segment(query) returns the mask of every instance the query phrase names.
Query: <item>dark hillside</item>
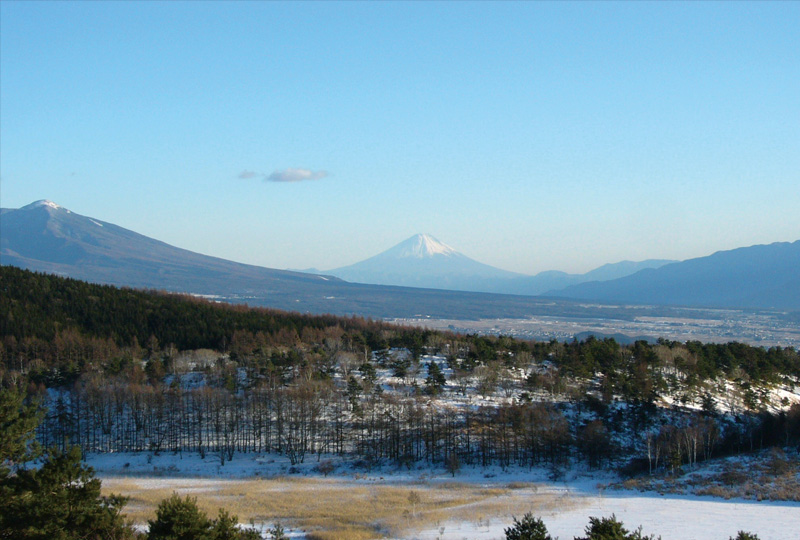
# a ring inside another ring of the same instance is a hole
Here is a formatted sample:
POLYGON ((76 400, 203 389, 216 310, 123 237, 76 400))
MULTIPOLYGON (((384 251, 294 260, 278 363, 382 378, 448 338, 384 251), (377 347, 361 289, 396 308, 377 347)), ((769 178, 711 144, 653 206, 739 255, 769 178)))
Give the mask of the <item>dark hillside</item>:
MULTIPOLYGON (((170 345, 178 350, 210 349, 248 354, 260 348, 300 347, 306 350, 338 343, 336 347, 377 350, 389 347, 407 347, 420 351, 434 343, 454 342, 468 350, 468 361, 475 366, 524 350, 542 358, 549 357, 567 373, 584 376, 599 371, 628 369, 628 356, 637 357, 664 345, 650 345, 642 341, 623 347, 613 340, 589 338, 567 344, 526 342, 507 337, 465 336, 401 326, 362 318, 307 314, 213 302, 186 295, 113 287, 3 266, 0 270, 0 337, 3 341, 3 357, 9 362, 23 358, 46 360, 53 365, 71 357, 59 351, 70 346, 84 349, 78 356, 86 360, 105 360, 120 348, 145 346, 154 339, 163 346, 170 345), (613 344, 615 354, 599 353, 602 344, 613 344), (597 364, 598 358, 617 358, 613 363, 597 364)), ((754 347, 738 343, 712 344, 691 343, 669 343, 686 362, 682 369, 700 379, 711 378, 738 368, 754 380, 770 380, 782 374, 800 376, 800 361, 794 349, 754 347)))
POLYGON ((317 316, 213 303, 177 294, 120 289, 2 266, 0 276, 0 384, 24 388, 44 401, 48 411, 37 437, 46 446, 76 442, 87 450, 103 452, 184 451, 211 453, 223 464, 236 452, 284 452, 294 465, 313 453, 337 453, 373 463, 388 459, 398 464, 426 461, 458 469, 459 463, 509 466, 548 463, 557 468, 570 460, 585 460, 590 467, 618 466, 641 453, 645 444, 655 445, 676 460, 647 462, 648 468, 663 469, 723 454, 798 440, 798 406, 776 398, 772 388, 793 386, 800 375, 800 358, 794 349, 760 348, 737 343, 715 345, 671 342, 620 344, 614 340, 591 338, 567 343, 522 341, 503 336, 461 335, 403 327, 353 317, 317 316), (702 435, 701 457, 683 442, 702 435), (777 406, 787 414, 774 415, 777 406))
POLYGON ((20 339, 33 338, 53 340, 60 331, 70 328, 91 337, 112 339, 119 346, 130 346, 136 341, 143 343, 154 334, 162 343, 173 343, 178 349, 224 348, 225 340, 238 330, 275 334, 286 329, 300 334, 307 329, 317 330, 332 326, 362 330, 368 327, 379 329, 385 325, 360 319, 318 315, 314 316, 268 309, 215 303, 189 296, 156 291, 151 292, 96 284, 3 266, 0 271, 1 310, 0 333, 20 339))

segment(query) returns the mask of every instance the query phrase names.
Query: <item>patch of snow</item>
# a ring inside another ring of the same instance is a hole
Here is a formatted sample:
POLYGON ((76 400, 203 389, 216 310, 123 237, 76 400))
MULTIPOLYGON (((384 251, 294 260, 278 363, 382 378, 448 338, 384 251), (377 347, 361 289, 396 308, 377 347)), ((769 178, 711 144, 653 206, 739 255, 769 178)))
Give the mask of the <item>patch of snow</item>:
MULTIPOLYGON (((800 527, 800 506, 796 503, 757 503, 749 501, 721 501, 706 497, 667 497, 626 493, 610 495, 599 493, 588 497, 568 488, 560 494, 556 489, 550 488, 554 495, 568 499, 568 509, 556 509, 539 514, 552 537, 571 538, 582 535, 590 517, 610 517, 613 513, 630 531, 642 526, 644 534, 653 534, 665 540, 721 540, 734 536, 741 530, 755 533, 763 540, 783 540, 795 537, 800 527)), ((460 540, 464 538, 479 540, 499 540, 504 538, 504 529, 513 524, 513 517, 507 516, 479 523, 449 522, 433 530, 420 531, 413 538, 421 540, 460 540)))
MULTIPOLYGON (((735 536, 739 530, 755 533, 763 540, 784 540, 796 537, 800 526, 800 502, 757 502, 740 499, 724 500, 706 496, 677 495, 605 490, 599 482, 609 481, 608 472, 588 477, 576 468, 566 472, 566 482, 549 482, 547 469, 512 469, 465 467, 453 478, 443 470, 423 467, 406 470, 388 464, 366 473, 353 471, 348 462, 333 455, 324 455, 322 459, 330 459, 339 466, 325 481, 342 485, 387 484, 423 486, 454 482, 501 486, 510 482, 536 482, 535 493, 550 495, 557 504, 542 509, 531 504, 530 512, 542 519, 552 537, 567 539, 582 535, 590 517, 608 517, 614 514, 630 531, 642 526, 644 534, 661 535, 663 540, 722 540, 735 536)), ((181 493, 213 492, 246 479, 289 475, 291 465, 285 456, 270 454, 258 455, 237 453, 232 460, 220 467, 218 456, 209 453, 204 460, 194 453, 173 454, 166 452, 156 455, 143 452, 135 454, 89 454, 87 460, 107 487, 113 491, 116 483, 135 476, 138 489, 171 489, 181 493)), ((476 540, 501 540, 505 538, 504 529, 512 525, 514 516, 501 510, 497 514, 478 517, 473 521, 443 521, 434 527, 411 532, 403 536, 401 540, 461 540, 465 538, 476 540)), ((322 477, 314 470, 318 459, 311 459, 293 468, 298 472, 289 476, 322 477)), ((272 524, 256 524, 263 532, 272 524)), ((516 496, 525 496, 530 490, 519 490, 516 496)), ((514 497, 515 490, 501 497, 514 497)), ((298 530, 296 538, 304 538, 298 530)))
POLYGON ((45 206, 50 208, 57 209, 61 208, 60 206, 53 202, 48 200, 41 200, 34 203, 34 206, 39 207, 45 206))
MULTIPOLYGON (((42 200, 36 201, 22 208, 31 209, 45 207, 53 209, 62 209, 64 208, 55 203, 49 200, 44 199, 42 200)), ((68 210, 64 209, 68 212, 68 210)))
POLYGON ((104 226, 100 223, 90 218, 89 221, 90 221, 96 225, 100 227, 102 227, 104 226))
POLYGON ((396 254, 398 257, 415 258, 423 258, 435 255, 446 255, 457 254, 456 250, 438 240, 432 236, 425 234, 418 234, 402 244, 402 249, 396 254))

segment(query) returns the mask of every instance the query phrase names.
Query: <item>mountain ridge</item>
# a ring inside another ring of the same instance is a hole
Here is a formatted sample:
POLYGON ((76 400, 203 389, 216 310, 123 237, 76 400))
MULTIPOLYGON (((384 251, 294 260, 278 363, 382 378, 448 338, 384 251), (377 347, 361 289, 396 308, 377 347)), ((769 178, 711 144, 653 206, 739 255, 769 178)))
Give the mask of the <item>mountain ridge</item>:
MULTIPOLYGON (((533 314, 585 312, 583 301, 664 306, 800 310, 800 240, 739 248, 681 262, 654 261, 659 265, 621 278, 546 289, 548 297, 522 296, 533 280, 559 284, 575 276, 555 271, 526 276, 497 269, 466 257, 429 235, 416 237, 399 252, 419 268, 444 259, 476 273, 484 270, 495 289, 481 292, 350 283, 330 273, 326 275, 265 268, 203 255, 170 245, 107 222, 77 214, 50 201, 42 200, 18 209, 0 209, 0 263, 98 283, 218 296, 227 300, 303 312, 357 314, 380 317, 501 318, 527 317, 533 314)), ((603 266, 578 277, 609 276, 618 265, 628 271, 643 263, 622 262, 603 266)), ((397 256, 390 260, 396 266, 397 256)))
POLYGON ((353 264, 325 271, 346 281, 382 285, 406 286, 448 290, 456 290, 534 296, 586 281, 611 279, 631 274, 644 268, 656 267, 675 261, 654 259, 639 262, 627 261, 606 264, 584 274, 571 274, 554 270, 541 272, 533 276, 493 267, 470 258, 428 234, 417 234, 378 254, 353 264))
POLYGON ((554 296, 577 299, 606 301, 611 298, 618 302, 628 302, 644 304, 727 307, 731 308, 800 309, 800 240, 792 242, 777 242, 719 251, 707 256, 669 264, 657 269, 643 270, 632 275, 608 281, 578 284, 559 291, 548 291, 554 296))
MULTIPOLYGON (((164 289, 186 292, 202 292, 208 288, 192 276, 190 271, 201 267, 204 279, 224 279, 227 274, 238 272, 256 280, 314 282, 312 275, 282 270, 267 269, 192 252, 140 234, 111 223, 80 215, 44 199, 17 209, 7 209, 1 215, 0 256, 2 263, 29 269, 69 275, 78 279, 134 287, 153 287, 156 282, 164 289)), ((327 275, 328 280, 337 279, 327 275)))
MULTIPOLYGON (((527 317, 533 314, 582 314, 588 311, 572 302, 530 297, 349 283, 332 276, 263 268, 200 254, 176 247, 104 221, 80 215, 57 205, 35 204, 18 209, 3 209, 0 213, 0 264, 68 277, 88 282, 144 289, 154 289, 207 296, 234 303, 242 303, 296 312, 384 318, 466 318, 527 317)), ((592 309, 593 317, 604 310, 592 309)))

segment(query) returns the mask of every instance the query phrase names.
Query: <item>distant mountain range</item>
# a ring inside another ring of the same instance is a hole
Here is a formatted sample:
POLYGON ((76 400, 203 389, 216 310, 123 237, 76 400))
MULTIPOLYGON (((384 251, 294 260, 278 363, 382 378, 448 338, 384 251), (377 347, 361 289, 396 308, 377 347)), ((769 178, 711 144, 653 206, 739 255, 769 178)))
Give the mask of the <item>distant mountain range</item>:
MULTIPOLYGON (((184 250, 103 221, 80 215, 49 201, 39 201, 18 209, 0 209, 0 264, 105 284, 188 293, 227 301, 301 312, 395 318, 469 318, 526 317, 533 314, 580 315, 588 311, 571 301, 558 301, 528 297, 394 287, 349 283, 335 277, 272 269, 237 263, 184 250)), ((597 309, 592 311, 590 316, 598 316, 597 309)))
POLYGON ((660 268, 640 271, 632 275, 609 281, 578 284, 557 292, 559 297, 644 304, 727 307, 771 308, 793 310, 800 310, 800 241, 760 245, 718 252, 708 256, 666 265, 660 268))
POLYGON ((624 261, 616 264, 608 264, 584 274, 570 274, 558 271, 547 271, 531 276, 507 271, 473 260, 428 234, 418 234, 377 255, 352 265, 323 272, 351 282, 454 290, 526 295, 538 295, 588 281, 609 280, 629 275, 646 268, 656 268, 675 261, 663 260, 650 260, 639 262, 624 261))
MULTIPOLYGON (((606 265, 580 276, 553 271, 527 276, 501 270, 468 258, 430 236, 419 235, 365 261, 321 275, 258 267, 189 252, 106 222, 79 215, 49 201, 39 201, 19 209, 0 209, 0 263, 100 283, 183 292, 301 312, 366 315, 375 317, 518 318, 534 315, 551 315, 604 317, 606 308, 583 306, 578 300, 641 304, 800 310, 800 241, 743 248, 681 262, 658 261, 628 262, 606 265), (516 295, 450 291, 444 288, 476 290, 516 295), (395 286, 353 283, 344 280, 391 283, 395 286), (549 298, 527 296, 546 292, 549 298)), ((614 318, 628 317, 626 310, 615 308, 607 311, 614 318)))

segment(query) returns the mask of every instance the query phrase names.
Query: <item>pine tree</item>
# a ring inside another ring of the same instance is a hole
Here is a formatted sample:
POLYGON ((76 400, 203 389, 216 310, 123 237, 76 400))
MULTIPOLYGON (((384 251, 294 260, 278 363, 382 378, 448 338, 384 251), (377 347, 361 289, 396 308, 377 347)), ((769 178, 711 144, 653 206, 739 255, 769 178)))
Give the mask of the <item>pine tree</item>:
POLYGON ((435 395, 439 393, 446 383, 446 379, 444 375, 441 371, 437 363, 432 360, 428 365, 428 375, 425 381, 426 389, 429 394, 435 395))
POLYGON ((43 412, 37 404, 24 404, 24 396, 21 392, 10 389, 0 389, 0 475, 10 474, 10 468, 33 459, 37 456, 37 448, 34 442, 35 431, 43 416, 43 412))
POLYGON ((12 538, 22 540, 64 540, 76 538, 99 540, 121 540, 133 537, 133 531, 121 516, 121 511, 126 502, 125 498, 114 495, 107 497, 101 496, 101 481, 95 478, 93 469, 81 463, 81 455, 79 447, 73 447, 66 453, 51 451, 41 469, 21 470, 3 482, 4 506, 0 523, 0 538, 12 538))
POLYGON ((350 376, 348 380, 346 393, 353 412, 359 414, 361 410, 359 399, 362 393, 363 389, 360 383, 356 380, 354 376, 350 376))
POLYGON ((156 519, 149 521, 149 529, 148 540, 211 540, 211 525, 206 514, 197 507, 196 498, 191 497, 181 498, 176 492, 170 498, 162 500, 157 509, 156 519))
POLYGON ((237 516, 229 514, 226 510, 220 509, 217 520, 210 520, 204 512, 197 507, 196 499, 189 496, 182 498, 177 493, 166 499, 162 500, 158 507, 156 519, 149 521, 149 532, 146 540, 261 540, 260 534, 253 528, 240 529, 237 516))
POLYGON ((127 499, 114 495, 106 497, 100 495, 101 480, 95 479, 93 469, 81 463, 80 448, 74 447, 64 454, 53 449, 39 469, 16 469, 39 454, 33 441, 35 430, 43 414, 37 405, 24 405, 22 393, 2 388, 0 396, 0 511, 0 538, 20 540, 65 540, 75 538, 90 540, 119 540, 133 537, 133 531, 120 514, 127 499))
POLYGON ((251 528, 241 529, 238 525, 238 520, 237 516, 229 514, 226 510, 220 509, 218 518, 211 523, 210 532, 210 538, 213 540, 261 540, 261 536, 255 529, 251 528))
POLYGON ((540 518, 536 518, 530 513, 526 513, 521 520, 517 520, 514 516, 514 522, 512 527, 505 529, 506 540, 552 540, 552 538, 548 533, 546 527, 540 518))
POLYGON ((755 534, 744 531, 739 531, 735 538, 729 536, 729 540, 760 540, 758 536, 755 534))
POLYGON ((613 515, 609 518, 600 518, 590 517, 590 523, 585 530, 587 536, 583 538, 575 538, 575 540, 656 540, 656 536, 646 536, 641 533, 641 526, 638 530, 631 532, 624 528, 623 523, 613 515))
POLYGON ((273 527, 269 531, 271 540, 288 540, 288 536, 286 535, 283 528, 280 523, 281 522, 276 522, 273 527))

